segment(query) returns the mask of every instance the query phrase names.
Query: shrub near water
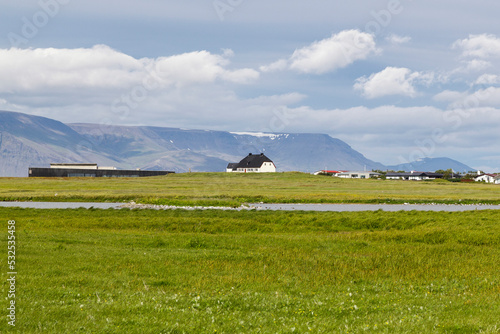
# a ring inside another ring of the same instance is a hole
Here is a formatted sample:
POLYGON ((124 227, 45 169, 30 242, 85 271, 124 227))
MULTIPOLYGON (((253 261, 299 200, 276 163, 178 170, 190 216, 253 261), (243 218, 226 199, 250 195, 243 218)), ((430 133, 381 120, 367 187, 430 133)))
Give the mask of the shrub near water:
MULTIPOLYGON (((17 330, 23 333, 282 333, 351 333, 368 332, 397 333, 497 333, 500 315, 499 280, 500 236, 499 213, 495 211, 452 213, 414 212, 365 212, 353 213, 303 212, 257 212, 117 210, 36 210, 0 209, 0 221, 15 219, 18 230, 19 316, 17 330)), ((1 322, 0 331, 7 331, 6 322, 1 322)), ((6 285, 2 285, 2 295, 6 294, 6 285)), ((7 245, 4 233, 1 245, 7 245)), ((4 300, 0 309, 7 309, 4 300)), ((4 282, 6 270, 1 270, 4 282)))

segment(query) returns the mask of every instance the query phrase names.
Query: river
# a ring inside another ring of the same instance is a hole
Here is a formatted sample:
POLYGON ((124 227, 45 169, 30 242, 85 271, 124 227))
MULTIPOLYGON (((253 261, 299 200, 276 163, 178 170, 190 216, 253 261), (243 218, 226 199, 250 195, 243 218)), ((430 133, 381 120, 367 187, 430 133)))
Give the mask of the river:
POLYGON ((254 203, 235 208, 229 207, 204 207, 182 206, 157 205, 128 203, 109 203, 67 202, 0 202, 0 207, 13 207, 43 209, 70 209, 85 208, 108 209, 112 208, 117 209, 154 209, 158 210, 163 209, 184 209, 188 210, 203 209, 234 210, 268 210, 275 211, 279 210, 284 211, 320 211, 343 212, 372 211, 380 210, 393 212, 400 211, 441 211, 454 212, 484 210, 500 210, 500 205, 478 204, 453 204, 449 205, 445 204, 274 204, 254 203))

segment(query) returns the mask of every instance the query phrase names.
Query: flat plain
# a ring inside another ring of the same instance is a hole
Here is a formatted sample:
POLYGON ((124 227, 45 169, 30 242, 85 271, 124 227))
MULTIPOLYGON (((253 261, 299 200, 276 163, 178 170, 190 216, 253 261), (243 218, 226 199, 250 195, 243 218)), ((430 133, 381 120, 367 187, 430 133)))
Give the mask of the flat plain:
MULTIPOLYGON (((466 212, 299 212, 194 210, 117 210, 83 209, 47 210, 0 208, 0 219, 4 232, 0 233, 0 249, 5 249, 0 274, 3 283, 7 278, 7 221, 16 220, 17 262, 17 322, 15 331, 22 333, 500 333, 500 212, 491 210, 466 212)), ((330 201, 376 201, 386 199, 393 201, 455 202, 472 201, 494 203, 499 200, 499 187, 482 184, 364 180, 342 180, 291 173, 273 175, 257 175, 189 174, 163 178, 127 179, 0 179, 1 199, 58 199, 112 201, 146 200, 150 202, 238 204, 247 200, 330 201)), ((7 284, 2 284, 0 308, 7 314, 7 284)), ((0 332, 11 331, 4 316, 0 332)))
POLYGON ((255 202, 278 203, 429 203, 481 203, 500 204, 500 189, 498 185, 479 183, 457 183, 440 180, 430 181, 417 181, 341 179, 333 177, 311 175, 304 173, 282 173, 243 174, 229 173, 194 173, 172 174, 163 177, 129 178, 0 178, 0 200, 67 201, 134 201, 144 203, 180 205, 223 205, 238 206, 244 203, 255 202))

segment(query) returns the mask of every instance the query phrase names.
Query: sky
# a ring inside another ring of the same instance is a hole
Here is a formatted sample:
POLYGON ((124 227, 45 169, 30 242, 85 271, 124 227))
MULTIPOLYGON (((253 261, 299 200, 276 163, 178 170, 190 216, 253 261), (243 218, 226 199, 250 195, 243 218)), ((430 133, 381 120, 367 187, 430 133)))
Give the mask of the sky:
POLYGON ((142 125, 241 132, 248 131, 279 133, 325 133, 344 141, 370 159, 387 165, 404 163, 424 158, 448 157, 485 171, 500 171, 500 26, 498 22, 500 2, 453 0, 430 1, 426 0, 285 1, 241 0, 134 0, 52 0, 0 1, 0 109, 48 117, 67 123, 95 123, 103 125, 142 125))

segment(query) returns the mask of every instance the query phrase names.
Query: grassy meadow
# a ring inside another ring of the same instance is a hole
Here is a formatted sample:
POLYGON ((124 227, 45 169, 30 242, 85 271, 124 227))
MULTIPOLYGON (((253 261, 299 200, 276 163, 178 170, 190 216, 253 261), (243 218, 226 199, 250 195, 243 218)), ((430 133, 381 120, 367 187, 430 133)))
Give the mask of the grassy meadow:
MULTIPOLYGON (((0 324, 0 332, 39 333, 500 333, 500 211, 452 212, 359 212, 355 213, 311 212, 140 210, 39 210, 0 208, 1 233, 0 248, 7 254, 7 220, 16 219, 17 247, 17 324, 14 331, 8 327, 4 316, 0 324)), ((148 180, 150 186, 157 183, 159 188, 166 189, 165 182, 174 182, 186 195, 189 176, 176 178, 148 180)), ((369 182, 364 185, 353 182, 348 186, 361 196, 377 196, 369 182)), ((7 313, 7 286, 3 283, 0 309, 7 313)), ((122 180, 105 191, 116 194, 116 187, 128 191, 124 184, 134 180, 122 180)), ((6 261, 2 260, 0 279, 5 282, 7 269, 6 261)), ((449 185, 421 183, 431 191, 449 185)), ((301 182, 310 182, 313 190, 318 187, 315 178, 300 178, 301 182)), ((331 191, 337 193, 342 184, 331 181, 331 191)), ((25 184, 11 192, 17 196, 29 186, 25 184)), ((74 187, 68 189, 68 195, 86 191, 74 187)), ((50 189, 60 191, 57 183, 67 180, 54 180, 50 189)), ((42 194, 43 180, 36 184, 42 194)), ((478 188, 470 187, 470 194, 476 194, 478 188)), ((230 188, 228 194, 238 193, 236 188, 230 188)), ((324 190, 320 198, 329 198, 324 190)), ((90 195, 104 199, 104 194, 90 195)), ((242 177, 240 182, 251 182, 242 177)))
POLYGON ((167 176, 142 178, 0 178, 0 201, 24 200, 43 201, 134 201, 143 203, 181 205, 207 205, 238 206, 244 203, 253 202, 282 203, 416 203, 481 203, 500 204, 500 186, 481 183, 454 183, 441 180, 430 181, 369 180, 345 179, 301 173, 282 173, 246 174, 226 173, 194 173, 172 174, 167 176))

